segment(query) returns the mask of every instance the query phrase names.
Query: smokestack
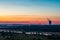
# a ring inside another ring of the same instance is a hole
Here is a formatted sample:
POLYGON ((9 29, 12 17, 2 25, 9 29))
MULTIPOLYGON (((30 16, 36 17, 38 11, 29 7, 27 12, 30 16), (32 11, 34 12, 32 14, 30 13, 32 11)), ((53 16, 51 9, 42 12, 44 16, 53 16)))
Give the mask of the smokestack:
POLYGON ((52 22, 49 18, 48 20, 48 24, 51 25, 52 23, 52 22))

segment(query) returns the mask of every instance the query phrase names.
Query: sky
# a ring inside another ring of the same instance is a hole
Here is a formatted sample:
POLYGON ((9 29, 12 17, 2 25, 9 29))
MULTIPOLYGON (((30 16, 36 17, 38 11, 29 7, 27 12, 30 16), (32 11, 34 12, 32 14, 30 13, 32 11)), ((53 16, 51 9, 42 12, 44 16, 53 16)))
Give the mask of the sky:
POLYGON ((5 23, 9 22, 20 23, 18 22, 29 23, 39 23, 40 25, 40 23, 44 24, 45 23, 46 24, 48 20, 46 19, 48 18, 52 20, 53 24, 60 24, 60 0, 0 0, 0 22, 2 23, 6 22, 5 23), (44 19, 45 19, 45 20, 44 21, 44 19))

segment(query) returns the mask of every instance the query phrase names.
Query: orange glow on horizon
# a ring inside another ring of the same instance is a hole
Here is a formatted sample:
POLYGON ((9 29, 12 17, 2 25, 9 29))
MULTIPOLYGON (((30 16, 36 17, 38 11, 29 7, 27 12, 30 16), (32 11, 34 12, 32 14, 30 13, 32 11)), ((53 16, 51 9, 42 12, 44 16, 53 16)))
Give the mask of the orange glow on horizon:
MULTIPOLYGON (((45 17, 33 16, 0 16, 0 23, 28 23, 33 24, 31 23, 38 24, 47 24, 48 22, 47 18, 45 17)), ((56 23, 60 24, 60 18, 53 17, 49 17, 49 19, 51 19, 53 23, 54 24, 58 24, 56 23)))

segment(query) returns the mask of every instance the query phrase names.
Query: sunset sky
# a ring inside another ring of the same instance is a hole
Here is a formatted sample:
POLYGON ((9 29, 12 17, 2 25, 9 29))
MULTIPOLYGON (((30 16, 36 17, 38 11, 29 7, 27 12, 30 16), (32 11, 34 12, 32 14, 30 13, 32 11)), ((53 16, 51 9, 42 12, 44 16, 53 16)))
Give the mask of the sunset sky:
POLYGON ((42 24, 48 24, 48 22, 47 18, 50 18, 48 19, 52 20, 53 24, 60 24, 60 0, 0 0, 0 23, 29 23, 42 24))

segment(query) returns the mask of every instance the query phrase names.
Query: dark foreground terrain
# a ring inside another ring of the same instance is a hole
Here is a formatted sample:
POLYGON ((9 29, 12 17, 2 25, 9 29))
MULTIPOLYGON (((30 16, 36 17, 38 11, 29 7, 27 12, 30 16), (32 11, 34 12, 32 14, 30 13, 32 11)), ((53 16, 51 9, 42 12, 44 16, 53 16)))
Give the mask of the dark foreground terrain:
POLYGON ((60 32, 60 25, 42 25, 30 24, 0 24, 0 29, 11 30, 16 30, 29 32, 60 32))
POLYGON ((60 35, 54 35, 56 34, 49 35, 45 35, 41 34, 43 35, 37 34, 25 34, 24 32, 21 34, 8 32, 0 32, 0 40, 60 40, 60 35))
POLYGON ((60 40, 60 25, 22 25, 22 24, 9 24, 9 25, 8 24, 5 24, 3 25, 3 24, 0 24, 0 40, 60 40), (52 35, 44 35, 42 34, 40 35, 40 34, 27 34, 25 32, 38 32, 39 33, 39 32, 43 32, 44 34, 47 32, 52 35), (22 31, 22 33, 19 33, 19 32, 17 33, 17 32, 14 32, 14 31, 22 31), (13 32, 12 31, 13 31, 13 32), (50 33, 51 32, 51 33, 50 33), (57 32, 57 33, 56 32, 57 32))

